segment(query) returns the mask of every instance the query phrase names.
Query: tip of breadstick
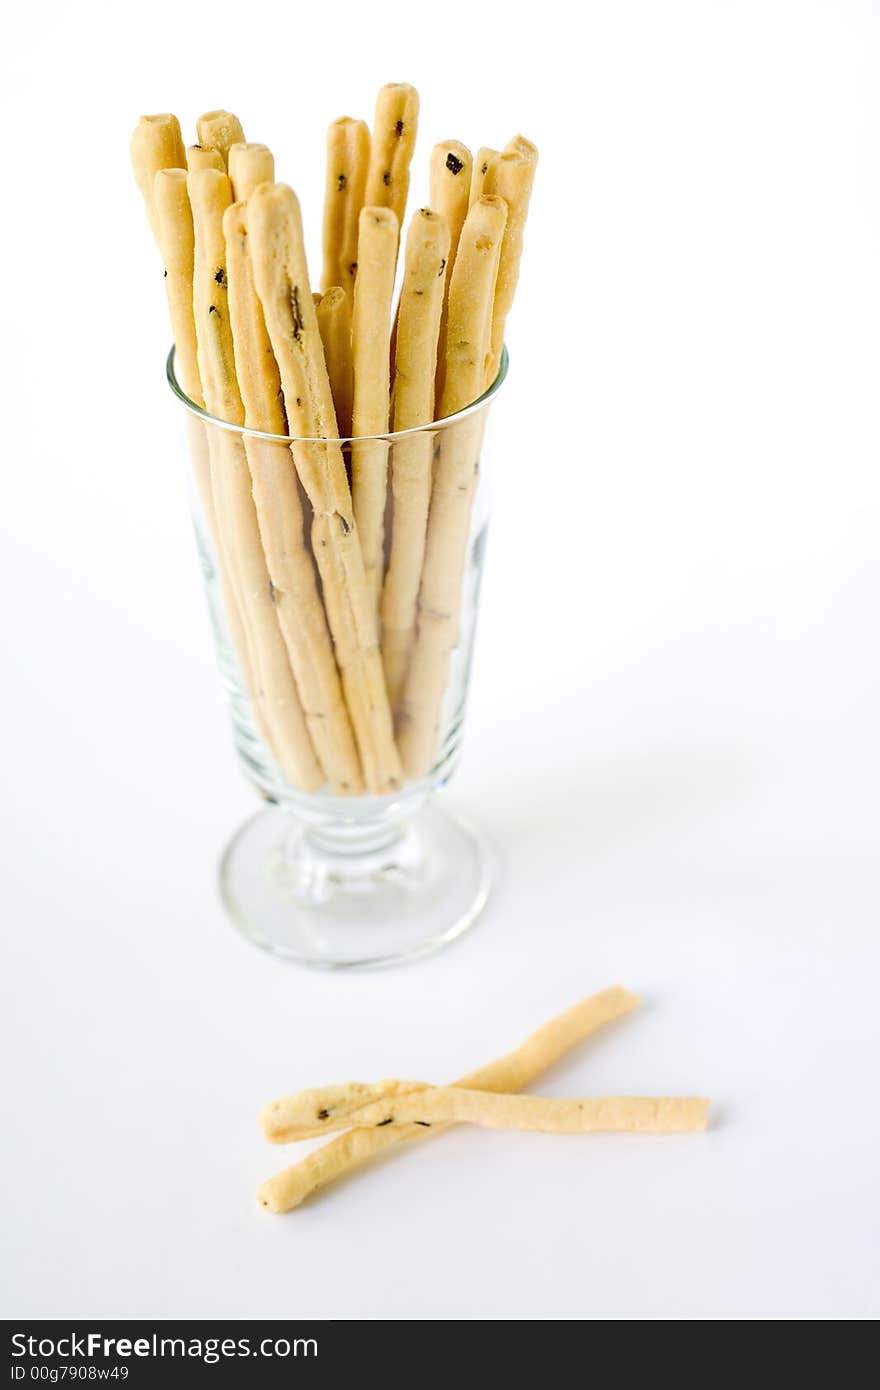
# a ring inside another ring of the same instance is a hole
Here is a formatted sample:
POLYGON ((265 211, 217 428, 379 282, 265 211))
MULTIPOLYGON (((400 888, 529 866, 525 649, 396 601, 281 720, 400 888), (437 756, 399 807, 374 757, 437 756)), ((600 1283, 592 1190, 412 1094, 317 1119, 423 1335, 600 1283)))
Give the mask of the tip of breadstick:
POLYGON ((160 113, 156 114, 143 115, 139 117, 139 124, 143 126, 146 125, 175 125, 179 126, 178 118, 172 113, 160 113))
POLYGON ((184 168, 170 167, 157 170, 154 176, 154 184, 167 183, 165 184, 178 183, 186 183, 188 176, 188 171, 184 168))
POLYGON ((535 144, 522 135, 515 135, 505 147, 503 154, 513 154, 537 162, 538 158, 538 150, 535 144))
POLYGON ((272 1179, 264 1183, 257 1189, 257 1202, 263 1209, 275 1214, 281 1213, 285 1208, 278 1203, 272 1188, 272 1179))
POLYGON ((359 223, 370 222, 378 226, 383 226, 396 234, 398 229, 398 218, 391 208, 376 206, 366 206, 361 209, 359 216, 359 223))
POLYGON ((316 303, 320 303, 321 307, 326 310, 333 309, 346 299, 346 293, 344 288, 340 286, 334 286, 329 288, 321 294, 316 295, 316 303))

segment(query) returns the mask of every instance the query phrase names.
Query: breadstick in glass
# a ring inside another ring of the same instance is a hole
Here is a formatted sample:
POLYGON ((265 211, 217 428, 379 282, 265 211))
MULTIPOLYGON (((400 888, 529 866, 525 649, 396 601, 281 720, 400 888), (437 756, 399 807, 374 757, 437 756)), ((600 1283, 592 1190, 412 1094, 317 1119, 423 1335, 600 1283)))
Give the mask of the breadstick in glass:
POLYGON ((222 110, 207 112, 197 119, 198 142, 203 146, 215 149, 221 154, 224 171, 228 165, 228 152, 232 144, 246 141, 244 131, 238 118, 232 113, 222 110))
MULTIPOLYGON (((262 708, 276 754, 286 776, 303 791, 315 790, 326 781, 314 751, 277 618, 254 505, 251 476, 242 440, 235 432, 216 427, 209 429, 212 489, 220 544, 245 627, 253 668, 262 696, 262 708)), ((213 169, 204 169, 188 175, 188 188, 193 216, 195 251, 193 298, 200 375, 206 408, 212 415, 236 425, 244 425, 244 410, 235 373, 233 344, 228 305, 226 254, 222 218, 232 199, 228 177, 213 169)))
MULTIPOLYGON (((175 346, 175 374, 186 395, 198 406, 204 405, 198 366, 193 304, 194 245, 192 216, 188 194, 186 170, 174 168, 160 170, 155 174, 153 199, 157 220, 159 246, 165 269, 165 284, 175 346)), ((263 736, 271 747, 272 741, 263 718, 246 636, 238 603, 221 551, 211 483, 208 437, 204 423, 187 415, 187 433, 195 481, 202 510, 213 547, 229 635, 263 736)))
POLYGON ((389 432, 391 311, 399 235, 397 217, 389 208, 364 206, 359 217, 358 272, 355 283, 352 317, 352 355, 353 377, 352 438, 362 440, 351 445, 352 491, 354 514, 360 537, 368 588, 378 610, 383 574, 388 445, 384 441, 364 438, 389 432))
POLYGON ((437 353, 438 376, 437 381, 437 396, 442 393, 442 364, 445 360, 449 288, 460 235, 469 205, 473 161, 470 151, 460 142, 452 140, 435 145, 430 162, 430 207, 448 221, 450 235, 450 247, 446 269, 445 286, 437 353))
POLYGON ((321 296, 316 297, 317 318, 335 407, 339 437, 343 439, 350 437, 352 429, 353 376, 351 346, 351 300, 347 292, 338 285, 329 289, 321 296))
POLYGON ((248 220, 254 280, 282 381, 289 432, 300 441, 292 445, 294 463, 314 511, 312 540, 337 659, 368 791, 381 795, 400 786, 401 775, 378 646, 376 612, 368 589, 342 449, 339 443, 335 411, 307 269, 299 204, 292 188, 278 184, 259 186, 250 199, 248 220))
MULTIPOLYGON (((302 507, 296 475, 287 448, 251 437, 245 443, 259 527, 272 587, 274 610, 284 639, 314 749, 335 793, 350 794, 363 790, 359 762, 312 562, 304 539, 302 507)), ((254 285, 248 245, 247 207, 239 201, 226 210, 223 217, 228 279, 228 301, 237 376, 247 428, 267 434, 286 435, 286 425, 279 374, 254 285)))
POLYGON ((370 154, 370 133, 365 122, 342 116, 328 127, 325 194, 323 217, 323 267, 321 283, 325 291, 339 285, 351 296, 357 269, 358 220, 363 205, 370 154))
POLYGON ((196 144, 187 147, 186 154, 186 165, 189 172, 193 172, 205 168, 212 168, 225 173, 225 166, 222 153, 217 149, 196 144))
MULTIPOLYGON (((403 431, 429 424, 434 419, 434 389, 440 322, 450 255, 450 230, 445 218, 436 211, 421 209, 411 219, 406 241, 404 277, 397 319, 396 369, 392 397, 392 430, 403 431)), ((394 441, 391 472, 392 514, 391 547, 382 593, 382 653, 389 699, 394 710, 400 701, 414 637, 432 481, 434 436, 427 432, 394 441)))
POLYGON ((469 207, 473 205, 486 190, 484 186, 486 177, 491 164, 499 155, 499 151, 495 150, 490 147, 481 147, 474 158, 469 196, 469 207))
POLYGON ((403 226, 410 183, 410 167, 415 147, 418 126, 419 98, 415 88, 405 82, 382 86, 377 97, 364 202, 368 206, 390 208, 395 214, 399 228, 403 226))
MULTIPOLYGON (((406 775, 415 779, 427 774, 437 749, 443 696, 447 685, 452 653, 458 641, 462 586, 473 500, 475 492, 484 420, 479 412, 443 430, 434 473, 418 607, 418 626, 400 711, 398 745, 406 775)), ((484 195, 470 209, 463 228, 450 290, 446 368, 439 415, 445 419, 474 401, 483 393, 491 348, 492 307, 507 213, 506 204, 498 197, 484 195)))
POLYGON ((255 187, 262 182, 275 183, 274 159, 270 149, 265 144, 252 142, 239 142, 231 145, 228 154, 228 169, 234 202, 246 201, 255 187))
POLYGON ((513 302, 518 281, 524 230, 538 159, 537 148, 521 136, 515 138, 501 155, 491 163, 485 178, 485 192, 501 196, 508 203, 508 217, 500 259, 492 321, 492 354, 485 386, 490 385, 500 366, 506 322, 513 302))
POLYGON ((179 122, 176 116, 170 113, 142 116, 131 137, 130 150, 134 175, 143 199, 148 219, 154 238, 158 241, 158 227, 153 197, 155 175, 162 168, 186 168, 186 157, 179 122))
MULTIPOLYGON (((462 1078, 457 1084, 468 1089, 511 1094, 523 1090, 576 1044, 635 1007, 639 999, 619 987, 614 987, 583 1000, 541 1027, 512 1053, 462 1078)), ((449 1127, 439 1124, 428 1129, 414 1124, 399 1128, 393 1125, 369 1129, 351 1129, 263 1184, 258 1191, 258 1200, 265 1209, 278 1213, 293 1209, 313 1193, 364 1164, 381 1152, 398 1144, 435 1136, 449 1127)))

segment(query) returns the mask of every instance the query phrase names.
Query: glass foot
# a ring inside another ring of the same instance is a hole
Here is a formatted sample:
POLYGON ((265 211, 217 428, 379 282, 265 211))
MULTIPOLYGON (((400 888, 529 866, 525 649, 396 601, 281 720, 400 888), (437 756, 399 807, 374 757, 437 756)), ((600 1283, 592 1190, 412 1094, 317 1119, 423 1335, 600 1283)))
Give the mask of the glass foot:
POLYGON ((221 894, 228 913, 241 932, 261 948, 312 967, 362 969, 404 962, 435 951, 471 927, 488 900, 491 883, 490 857, 480 836, 456 818, 428 803, 402 822, 356 821, 344 824, 313 824, 276 805, 261 811, 236 832, 219 865, 221 894))

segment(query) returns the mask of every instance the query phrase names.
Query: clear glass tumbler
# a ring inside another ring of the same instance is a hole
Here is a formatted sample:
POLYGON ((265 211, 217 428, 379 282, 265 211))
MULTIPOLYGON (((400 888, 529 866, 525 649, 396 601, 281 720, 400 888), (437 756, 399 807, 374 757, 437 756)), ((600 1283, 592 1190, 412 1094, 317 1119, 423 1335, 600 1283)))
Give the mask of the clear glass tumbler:
POLYGON ((166 375, 183 413, 191 465, 194 525, 234 742, 247 777, 268 803, 235 834, 220 863, 222 899, 234 923, 257 945, 303 964, 329 968, 378 966, 415 958, 453 940, 473 923, 488 899, 491 877, 486 845, 474 830, 436 805, 433 794, 450 778, 460 754, 488 523, 484 438, 489 409, 507 374, 506 353, 496 380, 481 399, 455 416, 422 428, 370 439, 302 440, 256 433, 215 419, 189 400, 176 379, 172 349, 166 375), (340 452, 348 474, 384 489, 385 517, 371 548, 383 561, 368 568, 349 506, 316 516, 309 502, 320 470, 339 465, 340 452))

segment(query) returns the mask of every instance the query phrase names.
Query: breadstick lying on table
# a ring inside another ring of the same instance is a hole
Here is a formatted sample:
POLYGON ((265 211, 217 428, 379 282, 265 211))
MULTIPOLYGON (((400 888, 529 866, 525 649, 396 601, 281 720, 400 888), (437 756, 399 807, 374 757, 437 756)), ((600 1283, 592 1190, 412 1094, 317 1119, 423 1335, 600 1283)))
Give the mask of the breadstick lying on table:
POLYGON ((492 355, 485 385, 489 386, 497 374, 500 365, 507 319, 512 306, 518 281, 523 242, 523 235, 538 159, 537 148, 523 137, 519 136, 513 139, 504 152, 490 163, 484 182, 485 193, 503 197, 508 206, 508 216, 501 253, 493 310, 492 333, 492 355))
POLYGON ((388 208, 366 206, 359 217, 358 272, 355 281, 351 332, 353 379, 352 435, 362 440, 351 446, 352 494, 354 514, 361 542, 367 584, 377 610, 383 577, 388 444, 381 440, 363 438, 389 432, 391 310, 399 236, 397 216, 388 208))
MULTIPOLYGON (((271 736, 272 746, 284 773, 302 791, 316 790, 326 780, 314 751, 273 602, 253 496, 250 471, 242 440, 235 432, 218 426, 209 428, 212 488, 220 545, 244 623, 252 667, 262 699, 262 711, 271 736)), ((206 408, 211 414, 234 425, 244 425, 244 409, 235 373, 233 344, 228 305, 226 254, 222 218, 232 199, 228 176, 210 168, 187 175, 193 218, 195 246, 193 301, 200 373, 206 408)))
POLYGON ((317 319, 335 408, 339 437, 343 439, 350 437, 352 429, 353 374, 351 346, 351 300, 345 290, 337 284, 316 298, 317 319))
POLYGON ((307 269, 299 203, 292 189, 278 183, 257 188, 249 201, 248 220, 254 280, 280 373, 290 434, 299 440, 291 447, 298 474, 313 507, 312 540, 335 650, 367 789, 378 795, 398 789, 401 775, 378 645, 375 605, 368 589, 342 449, 339 443, 334 407, 307 269))
MULTIPOLYGON (((401 706, 398 745, 405 773, 414 780, 426 774, 437 750, 442 702, 447 684, 452 653, 458 641, 462 584, 484 421, 479 412, 442 431, 433 481, 418 606, 418 625, 401 706)), ((507 212, 503 199, 484 194, 469 211, 462 231, 449 297, 448 345, 439 418, 455 414, 482 395, 491 351, 492 308, 507 212)))
MULTIPOLYGON (((396 368, 392 399, 392 428, 396 433, 429 424, 434 419, 434 389, 440 324, 450 253, 450 229, 443 215, 423 208, 413 215, 407 234, 404 277, 397 319, 396 368)), ((390 558, 382 592, 382 653, 389 699, 394 710, 400 701, 414 638, 432 482, 434 436, 427 431, 394 441, 390 482, 393 502, 390 558)))
POLYGON ((198 140, 200 145, 217 150, 222 158, 224 171, 228 165, 228 155, 231 144, 245 142, 245 135, 240 121, 234 114, 223 110, 207 112, 197 119, 198 140))
POLYGON ((221 152, 217 149, 196 144, 187 147, 186 154, 186 165, 189 172, 193 172, 205 168, 212 168, 225 173, 225 164, 221 152))
POLYGON ((606 1132, 676 1133, 705 1129, 710 1101, 696 1097, 616 1097, 561 1099, 529 1095, 507 1095, 457 1087, 416 1088, 401 1082, 402 1092, 386 1094, 344 1115, 332 1115, 324 1125, 313 1120, 300 1126, 288 1123, 282 1139, 274 1129, 266 1135, 274 1142, 297 1141, 337 1129, 415 1125, 426 1127, 450 1123, 466 1123, 488 1128, 562 1134, 578 1134, 606 1132))
POLYGON ((397 218, 398 230, 403 226, 410 183, 410 168, 417 136, 419 109, 419 99, 415 88, 405 82, 383 86, 377 96, 364 201, 369 206, 390 208, 397 218))
POLYGON ((355 1123, 354 1116, 375 1102, 387 1101, 410 1093, 429 1089, 424 1083, 390 1080, 376 1083, 349 1083, 345 1085, 309 1089, 268 1104, 261 1113, 260 1122, 264 1136, 270 1142, 279 1144, 312 1137, 355 1123))
POLYGON ((186 157, 179 122, 171 112, 156 115, 142 116, 131 138, 130 151, 134 175, 143 199, 147 215, 154 238, 158 241, 158 226, 153 198, 155 174, 163 168, 186 168, 186 157))
MULTIPOLYGON (((457 1084, 463 1088, 509 1094, 520 1091, 573 1047, 603 1026, 633 1009, 638 1002, 638 998, 617 986, 581 1001, 540 1028, 512 1053, 464 1077, 457 1084)), ((263 1184, 258 1191, 258 1201, 266 1209, 278 1213, 293 1209, 313 1193, 364 1164, 381 1152, 398 1144, 437 1135, 450 1126, 439 1124, 428 1129, 414 1124, 400 1127, 391 1125, 380 1128, 350 1130, 263 1184)))
MULTIPOLYGON (((296 475, 287 447, 250 437, 244 441, 260 532, 272 587, 272 601, 290 661, 314 749, 335 793, 350 794, 363 790, 359 761, 314 571, 304 537, 302 509, 296 475)), ((248 243, 247 206, 239 201, 225 210, 223 221, 227 261, 228 301, 237 376, 247 428, 267 434, 286 435, 286 425, 279 374, 253 280, 248 243)), ((237 148, 232 146, 230 165, 237 148)))
POLYGON ((358 221, 364 198, 370 154, 370 133, 365 122, 343 116, 332 123, 327 131, 327 154, 323 225, 323 269, 321 282, 325 291, 337 285, 352 295, 357 268, 358 221))
POLYGON ((234 202, 246 201, 256 186, 263 182, 273 183, 275 179, 274 159, 270 149, 265 144, 253 142, 239 142, 231 145, 228 152, 228 169, 234 202))

